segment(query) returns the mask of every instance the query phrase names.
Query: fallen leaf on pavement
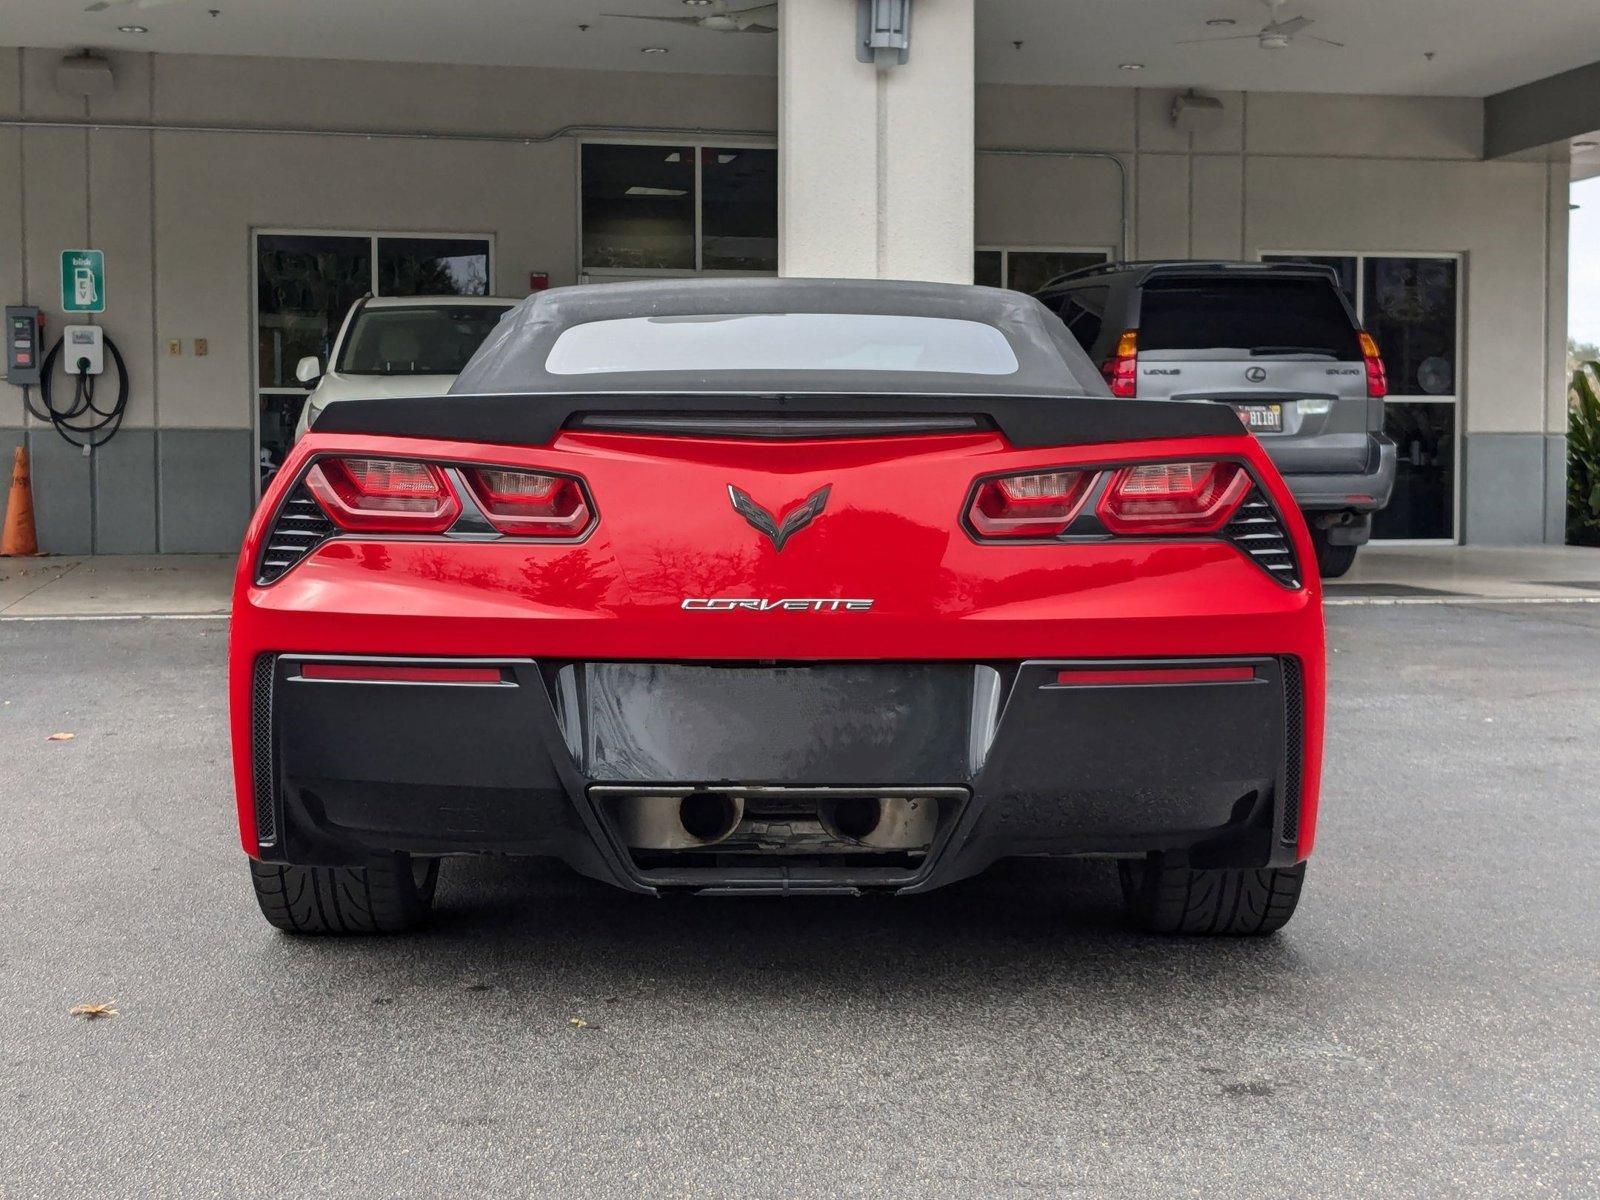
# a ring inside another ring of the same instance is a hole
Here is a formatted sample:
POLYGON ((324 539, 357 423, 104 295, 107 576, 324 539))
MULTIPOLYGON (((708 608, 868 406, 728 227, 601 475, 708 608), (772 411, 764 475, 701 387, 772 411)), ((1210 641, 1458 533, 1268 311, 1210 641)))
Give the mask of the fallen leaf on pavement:
POLYGON ((76 734, 69 732, 56 732, 49 735, 46 740, 62 742, 73 740, 76 734))
POLYGON ((73 1005, 69 1010, 69 1015, 82 1017, 89 1020, 119 1016, 115 1000, 103 1003, 94 1003, 73 1005))
POLYGON ((568 1024, 572 1027, 579 1029, 599 1029, 601 1026, 596 1026, 582 1018, 574 1016, 569 1019, 568 1024))

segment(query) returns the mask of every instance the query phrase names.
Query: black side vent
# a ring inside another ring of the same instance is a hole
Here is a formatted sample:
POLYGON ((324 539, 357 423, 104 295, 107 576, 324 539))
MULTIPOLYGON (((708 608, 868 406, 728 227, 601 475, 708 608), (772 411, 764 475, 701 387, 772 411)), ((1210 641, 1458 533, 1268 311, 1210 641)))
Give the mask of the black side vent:
POLYGON ((1259 489, 1253 488, 1225 529, 1224 536, 1270 576, 1286 587, 1297 588, 1301 585, 1300 572, 1288 534, 1272 504, 1259 489))
POLYGON ((1284 773, 1285 803, 1281 839, 1284 844, 1294 844, 1298 842, 1302 794, 1302 766, 1304 739, 1302 673, 1298 659, 1285 657, 1281 660, 1284 681, 1286 758, 1284 773))
POLYGON ((295 488, 281 508, 268 535, 257 574, 257 583, 266 584, 275 581, 299 562, 316 546, 335 532, 335 528, 307 488, 302 484, 295 488))
POLYGON ((276 655, 260 655, 255 661, 253 670, 251 707, 252 781, 254 810, 258 843, 263 846, 275 845, 277 841, 275 791, 275 770, 272 729, 273 723, 273 697, 276 655))

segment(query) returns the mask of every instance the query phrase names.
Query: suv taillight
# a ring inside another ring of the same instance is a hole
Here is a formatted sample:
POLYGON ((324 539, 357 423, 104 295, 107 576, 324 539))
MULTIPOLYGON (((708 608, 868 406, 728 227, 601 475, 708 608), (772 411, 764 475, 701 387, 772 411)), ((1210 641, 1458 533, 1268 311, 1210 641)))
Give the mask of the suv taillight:
POLYGON ((461 504, 443 471, 432 465, 413 461, 376 458, 339 457, 319 460, 309 471, 304 481, 335 524, 348 531, 377 532, 436 533, 448 529, 460 515, 461 504))
POLYGON ((1201 461, 1146 464, 1117 469, 1097 506, 1097 516, 1111 533, 1127 535, 1211 534, 1226 524, 1250 488, 1250 477, 1235 463, 1201 461))
POLYGON ((1120 336, 1113 356, 1103 363, 1101 369, 1113 395, 1119 398, 1135 398, 1137 394, 1137 331, 1127 329, 1120 336))
POLYGON ((501 468, 473 467, 465 471, 473 496, 488 519, 500 532, 515 536, 571 539, 586 533, 592 521, 592 511, 581 483, 572 477, 501 468))
POLYGON ((1365 331, 1360 331, 1358 337, 1364 360, 1367 384, 1367 393, 1370 398, 1384 398, 1388 392, 1386 371, 1374 338, 1365 331))

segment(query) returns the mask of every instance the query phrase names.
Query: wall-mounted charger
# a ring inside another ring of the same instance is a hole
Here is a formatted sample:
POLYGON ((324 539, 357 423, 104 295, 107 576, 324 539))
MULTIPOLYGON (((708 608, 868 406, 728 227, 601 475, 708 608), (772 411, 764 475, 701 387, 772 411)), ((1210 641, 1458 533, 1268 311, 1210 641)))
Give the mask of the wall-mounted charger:
POLYGON ((103 332, 100 327, 89 325, 68 325, 63 328, 62 363, 63 367, 69 375, 85 374, 97 376, 104 372, 104 349, 103 332))

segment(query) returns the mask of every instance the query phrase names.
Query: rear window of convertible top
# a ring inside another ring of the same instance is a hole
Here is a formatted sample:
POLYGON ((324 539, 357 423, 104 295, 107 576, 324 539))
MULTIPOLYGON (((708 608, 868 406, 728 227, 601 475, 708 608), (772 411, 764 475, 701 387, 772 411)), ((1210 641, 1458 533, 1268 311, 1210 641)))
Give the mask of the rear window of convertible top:
POLYGON ((556 375, 640 372, 775 371, 884 371, 996 376, 1016 373, 1020 363, 1002 331, 980 321, 926 316, 800 312, 633 317, 595 321, 572 326, 561 333, 547 356, 546 371, 556 375))

